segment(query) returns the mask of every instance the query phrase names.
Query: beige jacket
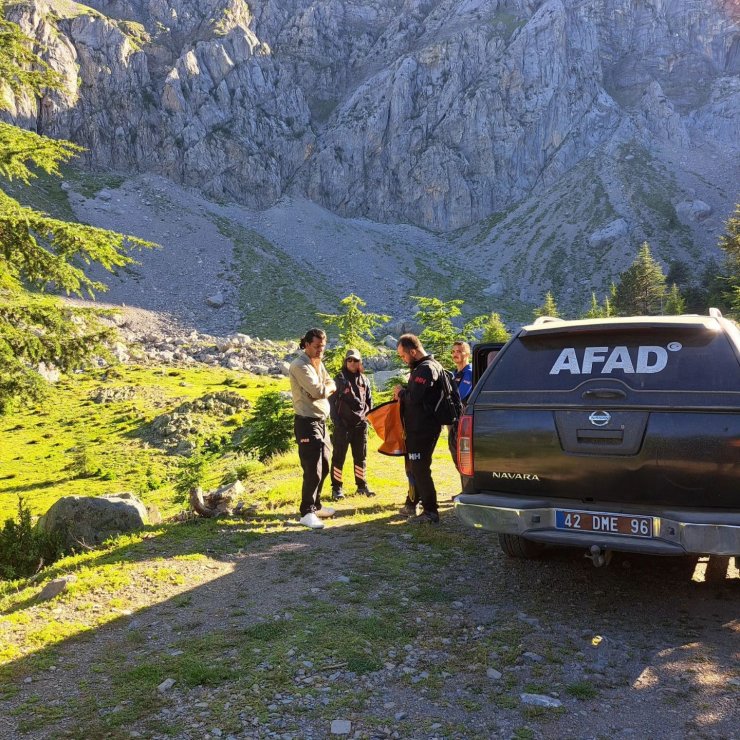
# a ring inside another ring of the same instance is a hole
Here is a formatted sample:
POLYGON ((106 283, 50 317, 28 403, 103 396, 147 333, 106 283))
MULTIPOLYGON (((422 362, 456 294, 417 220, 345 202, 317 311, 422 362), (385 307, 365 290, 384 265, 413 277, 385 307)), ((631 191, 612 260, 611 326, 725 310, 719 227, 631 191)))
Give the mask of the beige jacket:
POLYGON ((325 420, 329 415, 330 410, 328 396, 330 392, 325 383, 331 379, 322 362, 320 365, 318 373, 311 363, 310 358, 302 351, 297 358, 291 363, 289 373, 291 387, 293 407, 296 415, 325 420))

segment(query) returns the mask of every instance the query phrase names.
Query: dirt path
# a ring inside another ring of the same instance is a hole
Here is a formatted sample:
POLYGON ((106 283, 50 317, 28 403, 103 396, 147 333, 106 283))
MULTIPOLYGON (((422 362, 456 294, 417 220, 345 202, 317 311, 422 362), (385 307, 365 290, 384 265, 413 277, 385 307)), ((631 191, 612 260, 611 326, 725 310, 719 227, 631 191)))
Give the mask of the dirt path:
MULTIPOLYGON (((501 554, 492 536, 464 529, 449 510, 437 530, 412 529, 393 516, 392 504, 381 506, 387 516, 365 524, 346 514, 322 532, 305 532, 277 516, 269 532, 255 536, 251 526, 196 523, 192 539, 183 538, 184 524, 126 554, 143 575, 115 595, 133 599, 118 619, 41 655, 19 660, 0 706, 0 733, 5 738, 39 737, 321 738, 349 727, 349 737, 470 738, 740 737, 740 577, 733 561, 704 563, 639 557, 615 558, 608 569, 596 570, 577 552, 560 551, 541 561, 512 561, 501 554), (524 694, 543 696, 561 707, 526 705, 524 694), (153 565, 180 575, 163 581, 151 575, 153 565), (170 689, 156 689, 167 676, 176 681, 170 689)), ((111 593, 94 593, 56 605, 84 622, 86 612, 110 608, 111 593)))

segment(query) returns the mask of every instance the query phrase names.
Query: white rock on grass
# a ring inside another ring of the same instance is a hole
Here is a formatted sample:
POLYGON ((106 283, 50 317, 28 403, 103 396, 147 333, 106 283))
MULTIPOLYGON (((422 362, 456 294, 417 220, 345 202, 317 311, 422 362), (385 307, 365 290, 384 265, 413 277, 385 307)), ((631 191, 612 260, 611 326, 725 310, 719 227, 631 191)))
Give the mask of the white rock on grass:
POLYGON ((489 667, 486 672, 487 678, 494 680, 498 680, 502 678, 502 673, 493 668, 489 667))
POLYGON ((52 364, 47 364, 43 362, 38 364, 37 369, 38 374, 42 376, 46 381, 53 384, 58 382, 60 380, 61 374, 59 370, 52 364))
POLYGON ((593 247, 602 247, 607 246, 617 240, 625 237, 629 231, 629 225, 624 219, 620 218, 611 222, 600 229, 592 233, 589 237, 589 244, 593 247))
POLYGON ((214 308, 219 308, 224 305, 225 301, 224 295, 220 291, 211 295, 206 298, 206 303, 210 306, 214 308))
POLYGON ((330 730, 332 735, 349 735, 351 731, 351 722, 348 720, 333 720, 331 724, 331 728, 330 730))
POLYGON ((543 657, 533 652, 524 652, 523 657, 533 662, 537 662, 538 663, 544 661, 543 657))
POLYGON ((76 576, 71 574, 49 582, 36 597, 40 601, 44 601, 53 599, 66 590, 68 584, 76 580, 76 576))
POLYGON ((678 203, 675 207, 676 212, 684 223, 692 221, 702 221, 709 217, 713 211, 712 207, 705 202, 700 200, 690 200, 678 203))
POLYGON ((548 708, 558 708, 562 706, 562 702, 559 700, 545 695, 522 693, 520 696, 522 703, 529 705, 548 708))
POLYGON ((158 693, 164 693, 173 687, 176 683, 175 679, 167 678, 157 687, 158 693))

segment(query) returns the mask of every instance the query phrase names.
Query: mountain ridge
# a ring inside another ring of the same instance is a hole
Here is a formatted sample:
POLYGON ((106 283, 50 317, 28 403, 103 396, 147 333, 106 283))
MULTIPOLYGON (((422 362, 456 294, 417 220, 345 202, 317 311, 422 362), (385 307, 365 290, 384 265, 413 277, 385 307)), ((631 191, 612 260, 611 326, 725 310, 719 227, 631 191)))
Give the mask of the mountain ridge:
MULTIPOLYGON (((67 0, 37 0, 9 5, 7 15, 38 41, 40 52, 66 80, 68 92, 15 101, 14 122, 86 145, 85 164, 94 170, 161 175, 218 203, 236 203, 256 212, 308 199, 337 215, 372 264, 376 245, 350 233, 359 218, 390 225, 388 240, 410 250, 403 223, 422 228, 413 237, 441 279, 408 282, 460 290, 474 304, 492 303, 514 316, 539 303, 545 290, 553 290, 564 307, 586 306, 592 290, 603 296, 612 280, 632 262, 640 242, 647 239, 666 268, 676 258, 700 267, 718 254, 717 237, 740 192, 740 8, 729 0, 646 0, 507 0, 285 1, 197 0, 72 3, 67 0)), ((332 257, 335 239, 318 229, 310 245, 297 228, 290 251, 309 269, 332 257)), ((330 294, 351 287, 351 280, 326 275, 330 294)), ((390 290, 397 314, 408 310, 408 294, 390 290)), ((404 263, 399 254, 388 268, 404 263)))
POLYGON ((35 101, 19 101, 18 119, 36 123, 45 132, 84 144, 90 165, 153 172, 252 207, 266 207, 284 194, 302 195, 344 216, 364 216, 377 221, 406 222, 445 232, 468 226, 553 184, 597 148, 635 141, 646 147, 714 144, 738 154, 740 135, 740 10, 735 3, 721 1, 547 0, 541 3, 512 0, 398 2, 383 4, 347 0, 267 2, 182 0, 172 3, 125 1, 82 4, 59 0, 41 0, 14 6, 10 15, 46 47, 45 56, 68 81, 68 94, 49 94, 36 109, 35 101))

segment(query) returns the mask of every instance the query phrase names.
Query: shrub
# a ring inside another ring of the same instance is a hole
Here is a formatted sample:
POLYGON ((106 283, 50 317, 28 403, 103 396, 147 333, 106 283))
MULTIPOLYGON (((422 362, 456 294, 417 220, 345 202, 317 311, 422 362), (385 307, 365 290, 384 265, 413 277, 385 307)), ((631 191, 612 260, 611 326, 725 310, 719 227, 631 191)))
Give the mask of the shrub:
POLYGON ((75 448, 69 468, 78 478, 88 478, 97 475, 100 471, 100 466, 96 457, 91 451, 88 446, 83 444, 75 448))
POLYGON ((236 459, 225 473, 222 479, 222 485, 226 485, 237 482, 237 480, 244 481, 255 474, 264 470, 264 465, 256 459, 241 455, 236 459))
POLYGON ((175 477, 174 489, 177 495, 176 501, 180 502, 188 501, 190 490, 201 485, 205 479, 207 468, 207 461, 201 452, 197 452, 190 457, 185 459, 179 466, 179 470, 175 477))
POLYGON ((161 479, 157 476, 149 469, 147 472, 145 484, 146 490, 151 491, 156 490, 162 487, 163 483, 161 479))
POLYGON ((63 553, 63 548, 60 540, 55 536, 33 529, 31 513, 19 495, 18 506, 18 520, 7 519, 0 531, 0 579, 11 580, 29 576, 58 559, 63 553))
POLYGON ((293 435, 293 415, 290 403, 284 394, 277 391, 268 391, 259 396, 255 404, 253 415, 245 427, 245 435, 240 445, 240 451, 254 453, 262 463, 273 456, 288 451, 292 445, 293 435))

